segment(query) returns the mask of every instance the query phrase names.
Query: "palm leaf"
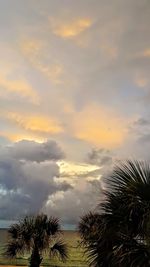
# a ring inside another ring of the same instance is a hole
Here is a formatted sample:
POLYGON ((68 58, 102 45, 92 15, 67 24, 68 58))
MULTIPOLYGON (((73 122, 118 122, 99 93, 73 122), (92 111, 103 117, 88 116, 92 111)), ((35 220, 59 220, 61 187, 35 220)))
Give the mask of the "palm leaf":
POLYGON ((24 250, 24 242, 21 241, 23 240, 17 240, 15 241, 10 241, 7 245, 6 249, 4 253, 5 256, 9 258, 14 258, 18 255, 16 254, 23 254, 24 250))
POLYGON ((149 246, 150 234, 149 235, 150 223, 150 167, 147 163, 139 161, 127 161, 115 167, 113 173, 108 177, 107 182, 108 183, 103 202, 98 206, 99 210, 99 213, 95 214, 90 213, 81 218, 79 225, 79 230, 83 244, 85 248, 91 266, 98 267, 110 266, 111 267, 146 267, 150 267, 150 250, 149 246))
POLYGON ((67 260, 68 256, 68 250, 67 246, 64 242, 59 240, 60 241, 58 241, 53 245, 54 246, 50 248, 50 256, 55 256, 61 259, 63 262, 67 260))

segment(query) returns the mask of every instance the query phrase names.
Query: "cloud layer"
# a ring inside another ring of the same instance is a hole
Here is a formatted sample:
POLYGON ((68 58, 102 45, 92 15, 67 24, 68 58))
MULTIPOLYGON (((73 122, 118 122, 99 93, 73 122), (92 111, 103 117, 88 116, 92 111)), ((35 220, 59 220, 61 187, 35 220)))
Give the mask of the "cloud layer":
POLYGON ((1 218, 17 218, 28 213, 39 212, 43 207, 47 201, 50 195, 60 190, 64 191, 69 189, 72 187, 68 183, 63 181, 59 181, 60 171, 59 167, 56 161, 62 158, 64 155, 59 147, 56 142, 51 141, 44 143, 40 144, 32 141, 23 141, 12 145, 1 147, 0 158, 0 190, 1 194, 0 209, 1 218))
POLYGON ((102 174, 106 178, 114 163, 121 159, 130 158, 145 159, 149 161, 150 135, 150 110, 149 106, 150 96, 150 37, 149 33, 150 17, 150 2, 146 0, 117 0, 111 1, 87 0, 77 1, 73 0, 35 1, 4 0, 0 2, 0 135, 0 142, 1 146, 0 155, 0 213, 3 218, 9 218, 19 216, 37 210, 45 210, 49 213, 55 213, 63 217, 63 220, 73 222, 76 216, 96 205, 97 201, 102 197, 102 192, 105 186, 102 174), (52 139, 56 141, 46 141, 52 139))

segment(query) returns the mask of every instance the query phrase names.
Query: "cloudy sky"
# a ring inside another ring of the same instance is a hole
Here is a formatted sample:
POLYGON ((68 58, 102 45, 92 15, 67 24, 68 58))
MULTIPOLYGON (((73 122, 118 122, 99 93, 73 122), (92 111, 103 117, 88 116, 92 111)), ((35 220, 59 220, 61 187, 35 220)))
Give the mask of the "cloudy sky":
POLYGON ((25 214, 41 211, 61 217, 62 221, 66 223, 74 223, 86 211, 95 207, 102 197, 102 192, 105 187, 103 180, 116 162, 121 159, 132 158, 150 160, 150 80, 149 76, 150 66, 150 0, 21 0, 0 0, 0 219, 16 219, 25 214))

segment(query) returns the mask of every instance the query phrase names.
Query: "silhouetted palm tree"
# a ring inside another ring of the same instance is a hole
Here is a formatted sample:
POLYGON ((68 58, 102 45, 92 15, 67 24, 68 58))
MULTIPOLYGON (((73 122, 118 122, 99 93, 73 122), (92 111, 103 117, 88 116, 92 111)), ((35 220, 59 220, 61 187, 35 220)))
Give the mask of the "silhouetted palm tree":
POLYGON ((109 190, 105 191, 106 199, 99 205, 100 209, 99 213, 95 214, 90 213, 82 217, 79 226, 79 231, 89 259, 90 265, 96 267, 105 267, 103 266, 112 267, 150 267, 150 214, 150 167, 147 163, 135 161, 128 161, 118 166, 116 166, 112 174, 108 179, 109 190))
POLYGON ((42 214, 35 216, 26 216, 23 220, 18 223, 12 225, 9 230, 9 239, 8 243, 6 247, 6 255, 9 257, 15 257, 19 254, 23 254, 25 252, 31 253, 30 262, 30 267, 39 267, 43 259, 42 252, 48 251, 50 256, 58 256, 64 262, 67 258, 67 247, 65 243, 60 239, 61 234, 61 230, 59 222, 57 218, 48 218, 47 215, 42 214))

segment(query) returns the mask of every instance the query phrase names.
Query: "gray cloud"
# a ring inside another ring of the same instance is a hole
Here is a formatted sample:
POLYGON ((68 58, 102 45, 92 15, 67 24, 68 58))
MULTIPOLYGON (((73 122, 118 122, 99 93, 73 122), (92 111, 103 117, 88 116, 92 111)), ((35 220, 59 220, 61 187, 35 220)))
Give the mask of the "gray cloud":
POLYGON ((135 121, 135 125, 140 126, 145 126, 150 125, 150 121, 146 119, 141 117, 140 119, 139 117, 139 119, 135 121))
POLYGON ((146 133, 148 134, 143 134, 140 138, 139 136, 138 142, 142 144, 142 145, 147 144, 149 143, 150 145, 150 133, 146 133))
POLYGON ((59 180, 59 165, 55 162, 57 158, 59 158, 62 153, 58 146, 55 142, 51 142, 40 144, 36 144, 35 142, 31 142, 31 147, 29 148, 30 142, 24 141, 9 147, 5 147, 1 150, 0 155, 0 218, 16 218, 26 214, 40 211, 43 207, 48 199, 49 196, 60 190, 65 191, 73 187, 69 184, 59 180), (7 150, 7 152, 4 156, 3 151, 7 150), (24 149, 26 143, 27 147, 24 149), (46 147, 46 150, 42 149, 46 147), (45 162, 46 158, 48 160, 45 162), (36 154, 39 153, 39 156, 36 154))
POLYGON ((64 153, 55 141, 47 141, 44 143, 38 143, 34 141, 23 140, 21 141, 13 144, 13 145, 5 147, 6 154, 11 155, 11 157, 16 159, 30 161, 43 162, 47 160, 59 160, 63 158, 64 158, 64 153))
MULTIPOLYGON (((133 142, 136 142, 137 146, 143 145, 143 149, 147 148, 145 146, 145 145, 148 141, 149 143, 150 127, 150 120, 146 117, 141 117, 138 119, 131 125, 130 126, 129 130, 130 130, 131 137, 134 138, 133 142)), ((142 153, 142 148, 141 151, 142 153)))
POLYGON ((83 213, 91 209, 97 205, 100 196, 102 192, 102 185, 100 180, 97 180, 100 175, 100 168, 93 171, 88 171, 80 174, 76 173, 66 173, 60 174, 60 170, 56 160, 57 158, 61 158, 63 154, 56 143, 51 142, 39 144, 35 142, 22 141, 9 146, 7 145, 2 148, 0 154, 0 217, 4 219, 16 219, 28 214, 40 211, 48 212, 46 213, 60 217, 64 223, 75 223, 83 213), (43 152, 43 146, 45 149, 45 145, 47 154, 43 152), (63 198, 58 197, 62 194, 63 198))
POLYGON ((44 210, 46 212, 49 214, 54 214, 61 217, 61 218, 64 223, 68 223, 73 224, 77 223, 82 215, 91 210, 95 209, 98 204, 100 199, 102 196, 102 189, 100 181, 90 182, 89 182, 85 180, 84 181, 79 179, 78 182, 74 188, 69 190, 65 192, 61 192, 61 191, 51 196, 50 200, 49 201, 44 210))
MULTIPOLYGON (((104 179, 96 181, 98 174, 106 178, 116 159, 125 159, 131 157, 150 160, 150 123, 149 119, 150 81, 149 77, 150 67, 150 37, 149 33, 150 17, 150 0, 117 0, 111 1, 87 0, 77 1, 73 0, 37 1, 24 1, 14 0, 12 5, 10 0, 0 1, 0 49, 1 61, 0 65, 1 89, 6 88, 5 80, 10 82, 22 79, 30 85, 40 98, 39 106, 31 103, 29 98, 10 92, 9 96, 0 95, 1 116, 0 120, 2 136, 6 136, 6 138, 0 138, 0 144, 7 144, 8 139, 18 135, 27 136, 31 134, 30 129, 23 129, 2 117, 7 111, 25 115, 39 115, 57 119, 63 127, 64 132, 54 136, 66 147, 65 151, 69 159, 83 160, 83 154, 90 150, 91 146, 88 142, 80 140, 74 138, 74 132, 70 130, 70 126, 80 111, 92 106, 91 103, 98 107, 112 110, 117 117, 118 113, 126 121, 132 121, 137 118, 127 130, 127 137, 120 146, 111 151, 101 148, 96 148, 89 153, 85 161, 100 166, 98 170, 85 173, 79 176, 76 172, 73 177, 66 173, 60 176, 60 172, 57 160, 64 158, 64 154, 55 142, 49 141, 41 144, 31 141, 23 141, 1 148, 0 155, 0 215, 4 218, 11 217, 45 208, 48 199, 51 198, 46 211, 56 213, 65 220, 74 221, 80 215, 96 205, 97 199, 101 198, 104 179), (81 19, 87 19, 91 20, 91 26, 75 36, 68 38, 54 34, 54 28, 58 23, 62 26, 71 25, 81 19), (73 187, 68 184, 75 180, 73 187), (26 38, 22 40, 22 31, 26 38), (54 27, 50 24, 53 18, 54 27), (92 177, 94 181, 87 181, 92 177), (96 192, 96 187, 101 189, 96 192), (61 179, 67 179, 63 183, 61 179)), ((42 138, 45 136, 38 136, 34 138, 42 138)), ((93 126, 89 122, 89 129, 93 126)))
POLYGON ((103 166, 108 164, 112 164, 113 156, 112 157, 112 152, 103 148, 99 149, 92 149, 88 154, 87 160, 89 163, 97 165, 102 167, 103 166))
POLYGON ((69 169, 64 172, 60 174, 60 179, 70 182, 73 187, 66 191, 58 191, 50 196, 48 201, 44 207, 43 211, 49 214, 60 216, 63 223, 68 223, 73 224, 77 223, 82 215, 87 212, 96 208, 98 204, 103 198, 103 187, 104 185, 102 177, 101 179, 102 170, 100 166, 92 166, 92 164, 89 165, 84 163, 80 164, 76 163, 77 164, 77 168, 73 170, 69 169))

